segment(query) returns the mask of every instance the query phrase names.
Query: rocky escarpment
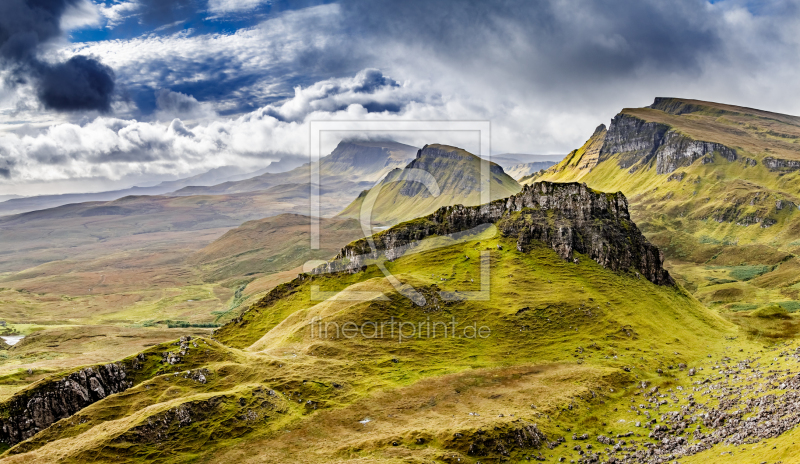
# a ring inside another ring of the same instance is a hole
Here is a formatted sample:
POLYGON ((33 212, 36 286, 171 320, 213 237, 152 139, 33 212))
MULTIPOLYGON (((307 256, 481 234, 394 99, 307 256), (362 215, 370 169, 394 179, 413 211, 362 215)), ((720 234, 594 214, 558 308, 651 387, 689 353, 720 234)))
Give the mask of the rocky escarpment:
POLYGON ((0 442, 13 445, 29 438, 62 418, 69 417, 87 406, 108 396, 125 390, 133 385, 125 365, 121 363, 115 363, 83 368, 56 381, 44 382, 16 395, 0 408, 0 442))
POLYGON ((453 234, 475 228, 493 222, 504 236, 516 238, 518 251, 524 251, 534 245, 543 243, 555 250, 563 259, 574 260, 576 253, 586 255, 604 267, 616 271, 633 270, 658 285, 670 285, 674 282, 663 266, 663 256, 658 249, 647 241, 630 218, 627 200, 622 193, 602 193, 590 189, 584 184, 539 182, 527 186, 518 194, 480 206, 468 207, 458 205, 441 208, 429 216, 401 224, 373 236, 374 251, 368 239, 362 239, 345 246, 335 260, 315 269, 315 273, 346 271, 354 272, 384 254, 388 259, 396 259, 417 242, 429 236, 453 234))
MULTIPOLYGON (((182 336, 179 340, 170 344, 159 345, 128 359, 113 363, 86 367, 62 374, 58 374, 41 380, 0 403, 0 443, 13 446, 33 436, 60 420, 72 416, 88 406, 111 395, 125 391, 144 380, 170 370, 177 363, 186 362, 189 350, 198 346, 197 341, 190 336, 182 336), (178 347, 172 351, 159 351, 171 345, 178 347)), ((204 369, 186 372, 196 381, 204 384, 209 373, 204 369)))
POLYGON ((794 160, 779 159, 771 157, 765 157, 762 162, 769 169, 773 171, 795 171, 800 170, 800 161, 794 160))
POLYGON ((605 160, 619 153, 619 165, 623 168, 638 169, 637 165, 654 162, 657 174, 668 174, 680 167, 689 165, 699 159, 715 153, 730 161, 734 161, 738 158, 735 150, 719 143, 694 140, 666 124, 655 122, 649 122, 635 116, 620 113, 611 122, 600 152, 600 161, 605 160))

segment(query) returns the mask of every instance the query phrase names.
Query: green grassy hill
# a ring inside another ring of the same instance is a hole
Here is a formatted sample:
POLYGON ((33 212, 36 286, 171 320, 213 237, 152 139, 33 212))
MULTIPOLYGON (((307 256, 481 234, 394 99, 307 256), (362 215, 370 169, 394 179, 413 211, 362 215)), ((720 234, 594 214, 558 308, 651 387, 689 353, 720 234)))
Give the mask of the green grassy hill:
MULTIPOLYGON (((206 328, 222 323, 278 284, 294 278, 308 259, 326 259, 334 256, 340 247, 363 234, 355 221, 321 219, 321 250, 310 250, 308 220, 295 215, 309 212, 309 165, 287 173, 267 175, 237 183, 226 184, 226 193, 172 196, 138 195, 113 200, 77 203, 0 218, 0 321, 27 334, 36 332, 42 340, 62 340, 71 336, 71 343, 46 343, 34 352, 19 349, 0 361, 0 376, 20 370, 61 368, 112 359, 142 349, 144 339, 151 344, 173 337, 168 327, 206 328), (113 336, 115 329, 142 333, 128 337, 113 336), (94 345, 107 344, 106 357, 94 345), (97 332, 93 327, 116 328, 97 332), (81 351, 92 356, 75 355, 81 351)), ((320 162, 320 213, 325 217, 338 213, 361 192, 396 166, 405 166, 418 149, 394 142, 345 141, 320 162)))
POLYGON ((800 261, 795 257, 800 247, 800 118, 757 110, 701 101, 659 98, 648 108, 625 109, 615 117, 607 131, 601 126, 583 147, 543 175, 525 181, 580 181, 599 190, 624 192, 631 202, 632 215, 647 237, 665 252, 670 271, 703 302, 732 310, 754 309, 769 302, 777 302, 791 311, 800 309, 800 261))
MULTIPOLYGON (((339 214, 339 217, 359 219, 365 199, 374 197, 371 219, 374 223, 393 224, 429 214, 443 206, 458 204, 473 206, 481 203, 481 187, 482 159, 462 149, 444 145, 433 144, 425 146, 418 154, 416 158, 403 169, 394 169, 378 184, 369 191, 365 191, 339 214), (429 173, 435 180, 437 184, 432 192, 424 184, 415 180, 415 169, 429 173)), ((505 198, 520 191, 520 185, 512 178, 506 174, 500 166, 490 162, 489 177, 490 200, 505 198)))
MULTIPOLYGON (((722 353, 737 329, 700 304, 679 286, 654 283, 631 271, 606 269, 606 260, 576 253, 566 261, 552 245, 532 239, 522 248, 503 222, 459 238, 431 235, 415 249, 384 264, 393 277, 387 277, 373 264, 356 273, 307 274, 277 287, 238 318, 206 337, 162 344, 119 362, 129 386, 68 416, 9 449, 2 457, 6 462, 338 462, 518 462, 534 456, 579 458, 570 429, 591 435, 628 433, 634 426, 629 413, 615 408, 635 393, 643 381, 674 385, 686 376, 678 365, 699 365, 710 354, 722 353), (446 295, 483 289, 483 277, 491 284, 486 299, 449 299, 446 295), (397 282, 413 286, 426 297, 424 305, 413 302, 396 289, 397 282), (481 261, 490 262, 489 275, 481 273, 481 261), (327 300, 312 297, 326 291, 327 300)), ((54 388, 75 370, 40 380, 0 405, 0 422, 22 414, 22 406, 54 388)), ((619 208, 605 194, 590 192, 606 208, 619 208)), ((582 220, 564 213, 559 228, 571 220, 582 220)), ((628 226, 623 233, 639 237, 635 226, 628 226)), ((754 346, 746 339, 737 345, 749 350, 754 346)), ((503 216, 513 220, 525 211, 503 216)))

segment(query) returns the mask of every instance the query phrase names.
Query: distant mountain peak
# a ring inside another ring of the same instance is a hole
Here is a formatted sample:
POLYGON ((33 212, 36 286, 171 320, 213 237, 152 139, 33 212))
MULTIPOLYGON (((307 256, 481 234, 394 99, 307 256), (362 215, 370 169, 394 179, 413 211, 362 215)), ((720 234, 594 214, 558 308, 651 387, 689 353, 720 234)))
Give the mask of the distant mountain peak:
MULTIPOLYGON (((461 148, 440 144, 427 144, 417 151, 417 156, 403 169, 392 169, 376 188, 380 192, 373 214, 373 219, 380 222, 393 223, 429 214, 442 206, 454 204, 464 204, 475 205, 481 201, 481 164, 485 160, 461 148), (435 178, 437 191, 431 193, 423 182, 415 181, 418 171, 423 171, 435 178)), ((492 199, 503 198, 518 192, 521 187, 514 179, 505 173, 502 167, 494 163, 490 163, 490 187, 492 199)), ((360 210, 365 196, 359 196, 353 203, 339 214, 343 217, 360 217, 360 210)))

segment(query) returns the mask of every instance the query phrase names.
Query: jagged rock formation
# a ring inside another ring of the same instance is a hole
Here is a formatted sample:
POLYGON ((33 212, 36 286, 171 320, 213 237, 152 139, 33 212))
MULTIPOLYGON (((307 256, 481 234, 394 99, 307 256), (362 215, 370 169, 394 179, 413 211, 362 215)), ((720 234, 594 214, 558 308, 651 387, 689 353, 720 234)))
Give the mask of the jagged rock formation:
POLYGON ((656 173, 661 174, 668 174, 683 166, 687 166, 699 159, 716 152, 729 161, 735 161, 737 157, 736 151, 720 143, 700 141, 691 138, 665 124, 657 122, 649 122, 632 115, 620 113, 613 119, 606 135, 600 154, 600 162, 618 153, 620 168, 638 169, 634 165, 648 163, 655 158, 656 173))
POLYGON ((134 384, 126 371, 126 367, 122 362, 83 368, 56 381, 42 383, 13 397, 10 401, 2 405, 0 413, 0 442, 13 445, 29 438, 59 420, 70 416, 87 406, 108 396, 125 390, 134 384))
MULTIPOLYGON (((560 162, 555 166, 549 169, 548 172, 557 173, 567 170, 576 170, 583 173, 587 173, 593 169, 598 163, 600 158, 600 152, 603 146, 607 131, 605 124, 600 124, 595 130, 590 138, 579 148, 571 152, 560 162)), ((527 179, 520 179, 523 181, 527 179)))
POLYGON ((573 260, 575 253, 587 255, 604 267, 616 271, 634 270, 652 282, 661 285, 672 285, 673 281, 668 272, 662 267, 663 257, 660 251, 647 241, 630 218, 627 201, 623 193, 601 193, 588 188, 585 184, 540 182, 526 186, 523 191, 506 199, 494 201, 485 205, 470 207, 459 205, 441 208, 427 217, 404 223, 373 236, 375 251, 365 238, 345 246, 335 260, 316 269, 315 273, 345 271, 356 272, 383 253, 389 259, 396 259, 415 243, 429 236, 451 234, 469 230, 484 224, 495 223, 504 236, 517 238, 517 249, 522 252, 536 243, 543 243, 549 246, 564 259, 573 260))

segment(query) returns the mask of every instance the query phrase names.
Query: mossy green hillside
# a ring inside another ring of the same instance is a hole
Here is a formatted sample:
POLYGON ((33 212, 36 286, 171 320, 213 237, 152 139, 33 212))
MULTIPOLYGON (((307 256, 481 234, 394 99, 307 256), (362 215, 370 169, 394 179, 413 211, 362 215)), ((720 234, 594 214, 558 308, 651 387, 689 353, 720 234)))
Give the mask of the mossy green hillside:
POLYGON ((411 456, 440 458, 450 451, 466 457, 468 441, 453 440, 454 433, 472 437, 477 429, 496 426, 513 430, 512 419, 539 423, 548 434, 558 430, 545 419, 575 397, 594 391, 609 395, 679 363, 691 363, 722 347, 736 328, 706 309, 679 287, 657 286, 628 272, 612 273, 588 258, 566 263, 545 245, 521 253, 505 238, 485 238, 428 250, 385 263, 397 280, 414 286, 426 296, 426 305, 418 306, 400 294, 374 265, 359 273, 309 276, 272 290, 272 300, 243 314, 241 319, 218 330, 213 340, 197 339, 185 358, 173 366, 162 362, 163 351, 174 351, 176 346, 160 346, 147 351, 140 376, 132 388, 98 402, 9 450, 8 460, 79 462, 90 458, 97 461, 136 462, 151 460, 178 462, 267 453, 266 461, 284 462, 306 452, 297 448, 295 432, 323 438, 323 444, 308 460, 322 462, 350 455, 383 459, 391 455, 394 441, 421 438, 426 445, 408 448, 411 456), (456 337, 356 337, 312 335, 311 321, 363 324, 390 320, 419 323, 456 320, 456 337), (373 437, 348 434, 352 427, 366 427, 351 418, 381 412, 373 408, 385 403, 399 412, 412 403, 415 414, 402 416, 396 425, 384 424, 373 437), (445 301, 438 292, 480 290, 480 254, 488 251, 491 257, 491 297, 483 301, 445 301), (515 418, 497 418, 497 403, 490 399, 494 387, 507 389, 508 403, 500 409, 514 411, 515 418), (462 405, 459 395, 439 396, 443 385, 464 384, 456 390, 480 393, 476 400, 462 405), (473 324, 491 329, 488 338, 464 336, 464 329, 473 324), (310 301, 312 286, 338 295, 325 301, 310 301), (347 295, 356 292, 375 292, 368 301, 352 301, 347 295), (531 408, 530 395, 535 392, 539 409, 531 408), (278 444, 264 452, 263 443, 278 444), (205 383, 198 381, 197 372, 204 373, 205 383))

